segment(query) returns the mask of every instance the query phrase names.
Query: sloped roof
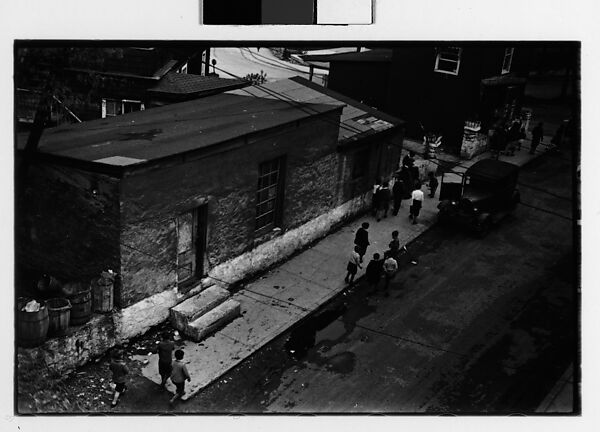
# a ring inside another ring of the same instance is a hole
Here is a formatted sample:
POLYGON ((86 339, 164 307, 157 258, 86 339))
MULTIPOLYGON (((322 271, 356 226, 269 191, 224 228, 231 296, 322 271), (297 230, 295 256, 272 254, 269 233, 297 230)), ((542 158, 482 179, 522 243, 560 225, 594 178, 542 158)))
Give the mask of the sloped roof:
POLYGON ((334 54, 324 54, 306 55, 300 56, 306 61, 331 62, 391 62, 393 50, 391 49, 374 49, 366 51, 334 54))
POLYGON ((210 93, 216 91, 226 91, 250 85, 250 82, 240 79, 230 79, 213 76, 205 76, 172 72, 169 72, 159 81, 157 85, 149 89, 150 92, 185 95, 184 94, 210 93))
POLYGON ((230 94, 251 94, 261 98, 290 100, 298 104, 345 104, 340 118, 341 124, 339 131, 338 142, 342 144, 359 139, 378 132, 392 128, 403 123, 401 120, 366 105, 360 103, 348 97, 313 83, 301 77, 293 77, 293 78, 281 80, 230 92, 230 94))
MULTIPOLYGON (((47 129, 42 136, 38 148, 38 153, 66 158, 71 160, 116 166, 127 166, 136 165, 216 145, 256 132, 342 108, 342 104, 309 103, 303 104, 302 109, 286 101, 228 94, 220 94, 213 96, 132 113, 110 118, 90 121, 77 124, 47 129)), ((27 134, 19 136, 18 149, 24 149, 27 134)))

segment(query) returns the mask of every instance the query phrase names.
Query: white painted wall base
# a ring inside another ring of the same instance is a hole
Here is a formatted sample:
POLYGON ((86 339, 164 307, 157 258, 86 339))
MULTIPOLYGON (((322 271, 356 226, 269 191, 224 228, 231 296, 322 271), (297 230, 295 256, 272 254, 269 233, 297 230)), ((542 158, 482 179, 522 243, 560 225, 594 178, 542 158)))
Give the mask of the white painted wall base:
MULTIPOLYGON (((257 273, 290 256, 297 250, 326 235, 336 225, 366 209, 369 205, 370 193, 366 193, 347 202, 299 227, 286 232, 271 240, 262 244, 250 251, 217 266, 209 271, 208 277, 220 282, 233 283, 257 273)), ((125 340, 144 333, 154 326, 166 321, 169 316, 169 310, 183 300, 182 296, 178 295, 177 290, 173 288, 147 298, 114 314, 115 333, 118 341, 125 340)))

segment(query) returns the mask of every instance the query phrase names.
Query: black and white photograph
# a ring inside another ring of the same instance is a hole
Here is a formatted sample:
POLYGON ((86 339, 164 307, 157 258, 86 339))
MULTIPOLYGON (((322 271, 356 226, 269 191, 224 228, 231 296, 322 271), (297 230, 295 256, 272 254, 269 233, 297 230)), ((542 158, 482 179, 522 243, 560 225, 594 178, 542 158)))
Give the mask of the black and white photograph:
POLYGON ((288 7, 282 16, 277 2, 257 2, 251 22, 243 8, 222 23, 196 1, 193 19, 198 32, 165 33, 154 29, 159 18, 148 16, 144 31, 83 34, 79 28, 37 33, 33 24, 13 33, 3 53, 11 73, 4 119, 7 126, 6 195, 5 286, 11 294, 5 306, 9 413, 22 430, 47 420, 85 419, 81 427, 97 427, 95 416, 141 426, 142 417, 167 417, 203 427, 216 418, 287 419, 276 428, 307 418, 369 426, 368 419, 405 420, 515 418, 578 422, 590 413, 595 371, 590 356, 597 349, 586 340, 598 328, 587 275, 594 272, 588 251, 598 237, 588 224, 594 184, 582 191, 582 171, 593 179, 594 163, 585 156, 594 120, 585 107, 593 97, 585 88, 591 51, 577 32, 523 32, 525 18, 514 13, 518 31, 482 34, 423 32, 438 21, 425 19, 419 31, 379 36, 372 29, 383 20, 382 1, 351 13, 327 1, 305 2, 300 16, 288 7), (307 29, 329 27, 344 37, 307 36, 307 29))
POLYGON ((417 42, 339 46, 217 46, 159 42, 140 45, 17 43, 15 47, 15 204, 15 262, 17 409, 21 413, 420 413, 446 414, 578 413, 577 204, 579 141, 579 44, 566 42, 417 42))

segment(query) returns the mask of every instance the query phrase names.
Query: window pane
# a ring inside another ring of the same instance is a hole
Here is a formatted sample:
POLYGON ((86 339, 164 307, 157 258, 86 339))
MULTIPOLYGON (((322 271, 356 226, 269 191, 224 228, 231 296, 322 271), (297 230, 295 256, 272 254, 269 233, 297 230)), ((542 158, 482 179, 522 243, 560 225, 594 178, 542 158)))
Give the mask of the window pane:
POLYGON ((179 282, 183 281, 191 277, 192 275, 192 263, 188 263, 178 267, 177 272, 177 277, 179 282))
POLYGON ((276 185, 278 181, 278 172, 273 172, 270 176, 269 184, 272 185, 276 185))
POLYGON ((106 103, 106 115, 109 116, 116 116, 117 114, 116 102, 111 100, 107 100, 106 103))
POLYGON ((264 162, 259 165, 259 170, 258 186, 256 204, 256 229, 266 228, 276 223, 276 215, 280 213, 277 210, 280 205, 278 193, 279 188, 281 159, 275 159, 273 160, 264 162))
POLYGON ((440 59, 438 63, 438 69, 441 70, 452 72, 456 72, 458 64, 459 63, 447 61, 443 59, 440 59))

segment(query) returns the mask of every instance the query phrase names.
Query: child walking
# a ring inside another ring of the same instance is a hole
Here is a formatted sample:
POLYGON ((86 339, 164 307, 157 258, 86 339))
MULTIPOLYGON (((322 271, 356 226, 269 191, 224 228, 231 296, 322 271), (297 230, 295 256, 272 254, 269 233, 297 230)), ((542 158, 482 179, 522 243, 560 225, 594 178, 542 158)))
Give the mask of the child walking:
POLYGON ((125 377, 130 373, 126 365, 123 356, 123 352, 120 350, 116 350, 113 354, 111 362, 109 367, 112 374, 112 379, 115 385, 115 391, 111 405, 111 407, 115 407, 119 401, 119 397, 126 391, 127 387, 125 383, 125 377))
POLYGON ((175 347, 173 342, 169 333, 165 331, 162 336, 162 340, 158 345, 158 367, 159 373, 161 377, 161 387, 165 388, 166 383, 172 372, 172 354, 175 347))
POLYGON ((186 366, 182 361, 184 356, 184 352, 179 349, 175 351, 175 362, 173 362, 172 367, 171 380, 176 387, 176 392, 174 396, 170 399, 169 403, 172 404, 178 399, 182 397, 185 393, 185 381, 191 381, 189 373, 186 366))
POLYGON ((359 254, 360 250, 359 246, 355 246, 354 250, 351 254, 347 266, 347 273, 345 279, 345 283, 353 283, 355 275, 356 275, 358 268, 363 268, 360 264, 361 259, 359 254))

